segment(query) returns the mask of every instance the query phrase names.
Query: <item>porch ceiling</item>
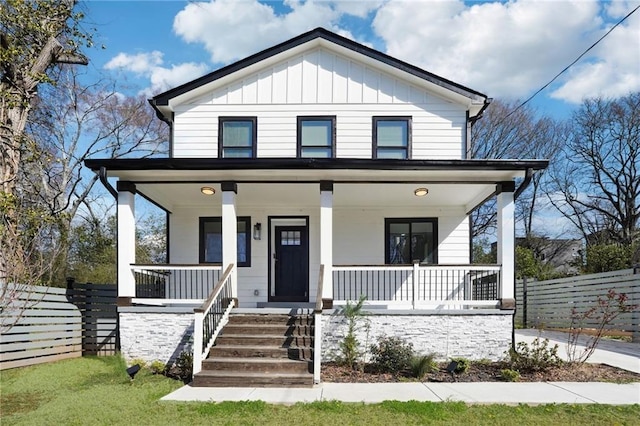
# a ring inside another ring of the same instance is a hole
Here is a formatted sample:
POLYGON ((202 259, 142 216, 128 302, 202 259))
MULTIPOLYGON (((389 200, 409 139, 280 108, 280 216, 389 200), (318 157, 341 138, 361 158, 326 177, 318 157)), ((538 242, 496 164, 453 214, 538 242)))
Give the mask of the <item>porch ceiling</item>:
MULTIPOLYGON (((435 207, 464 209, 466 213, 495 192, 495 183, 475 183, 471 184, 439 183, 421 181, 414 183, 334 183, 334 200, 333 204, 335 208, 370 207, 385 205, 408 207, 435 207), (423 197, 414 196, 414 190, 419 187, 426 187, 430 193, 423 197)), ((288 206, 319 206, 320 200, 318 183, 264 183, 239 183, 236 201, 238 205, 251 206, 267 205, 288 206)), ((200 183, 150 183, 140 182, 136 184, 137 190, 171 212, 178 207, 197 207, 208 208, 221 204, 221 184, 204 181, 200 183), (205 184, 217 190, 214 196, 204 196, 199 189, 205 184)))

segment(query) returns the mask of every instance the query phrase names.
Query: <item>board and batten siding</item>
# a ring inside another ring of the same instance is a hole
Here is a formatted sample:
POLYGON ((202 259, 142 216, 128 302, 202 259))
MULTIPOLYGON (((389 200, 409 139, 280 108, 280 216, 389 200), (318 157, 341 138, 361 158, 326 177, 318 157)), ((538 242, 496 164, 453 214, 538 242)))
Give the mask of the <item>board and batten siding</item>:
POLYGON ((466 127, 466 111, 464 107, 435 96, 423 89, 388 74, 323 49, 316 49, 225 86, 193 101, 176 107, 173 130, 173 157, 217 157, 218 116, 258 116, 257 133, 257 157, 296 157, 296 117, 302 115, 336 115, 336 156, 340 158, 372 158, 372 116, 412 116, 412 159, 442 159, 463 158, 466 127))
MULTIPOLYGON (((407 208, 399 215, 397 209, 391 206, 378 206, 362 208, 347 208, 333 207, 333 247, 334 265, 384 265, 384 228, 385 218, 410 217, 423 217, 438 218, 438 255, 440 264, 469 264, 469 226, 468 219, 463 210, 438 208, 430 209, 407 208)), ((303 201, 295 206, 273 203, 266 199, 250 204, 237 204, 237 216, 250 216, 252 224, 259 222, 262 226, 262 240, 251 240, 251 267, 238 267, 239 293, 240 307, 253 307, 259 302, 267 302, 268 294, 268 218, 276 216, 309 216, 309 254, 310 258, 309 279, 309 293, 313 302, 316 293, 319 264, 320 246, 319 205, 303 201)), ((199 263, 199 241, 198 218, 202 216, 221 216, 219 205, 205 209, 192 206, 175 209, 171 215, 170 236, 171 263, 199 263)))

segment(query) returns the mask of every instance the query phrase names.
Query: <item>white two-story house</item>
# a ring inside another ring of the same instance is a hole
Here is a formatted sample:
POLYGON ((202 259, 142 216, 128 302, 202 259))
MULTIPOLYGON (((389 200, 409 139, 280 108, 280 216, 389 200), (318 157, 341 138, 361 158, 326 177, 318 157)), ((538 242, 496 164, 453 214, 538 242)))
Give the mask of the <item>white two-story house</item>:
POLYGON ((151 98, 150 103, 170 129, 170 154, 167 158, 87 160, 85 165, 99 174, 118 200, 118 285, 122 351, 128 358, 143 357, 168 361, 192 338, 194 348, 194 369, 197 373, 229 315, 277 312, 282 309, 315 315, 312 324, 316 383, 320 380, 319 363, 344 335, 339 306, 364 295, 370 314, 371 333, 409 336, 417 349, 447 357, 498 358, 511 344, 514 297, 514 194, 518 193, 517 177, 526 183, 534 172, 546 168, 547 160, 469 159, 471 127, 491 101, 485 95, 333 33, 318 28, 151 98), (135 201, 140 195, 168 212, 168 264, 138 265, 135 258, 135 201), (470 213, 492 197, 497 197, 498 261, 496 265, 470 265, 470 213), (109 177, 118 177, 117 189, 108 184, 109 177))

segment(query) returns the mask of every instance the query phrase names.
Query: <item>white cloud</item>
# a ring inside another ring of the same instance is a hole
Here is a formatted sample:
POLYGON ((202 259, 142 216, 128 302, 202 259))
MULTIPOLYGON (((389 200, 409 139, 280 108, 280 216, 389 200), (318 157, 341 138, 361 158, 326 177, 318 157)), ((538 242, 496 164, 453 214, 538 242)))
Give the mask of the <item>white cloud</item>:
MULTIPOLYGON (((640 90, 640 10, 630 17, 625 24, 617 27, 582 61, 570 70, 568 79, 561 87, 551 93, 551 97, 579 104, 585 97, 601 96, 608 97, 614 97, 625 96, 631 92, 640 90)), ((599 39, 612 25, 606 28, 602 29, 600 34, 596 34, 599 39)))
POLYGON ((291 8, 291 12, 278 15, 269 4, 260 3, 256 0, 239 1, 233 0, 213 0, 209 2, 190 3, 175 16, 173 28, 175 33, 189 43, 201 43, 210 54, 212 63, 227 63, 244 57, 319 26, 323 26, 349 36, 349 32, 337 27, 337 22, 341 14, 330 2, 289 0, 285 1, 286 5, 291 8))
POLYGON ((125 53, 119 53, 104 65, 105 69, 125 69, 136 73, 143 74, 150 71, 154 67, 161 65, 163 61, 162 59, 163 55, 160 51, 153 51, 146 53, 140 53, 132 55, 125 53))
POLYGON ((361 18, 365 18, 372 12, 379 8, 386 0, 342 0, 340 1, 332 1, 330 2, 336 11, 361 18))
POLYGON ((207 71, 208 67, 206 64, 189 62, 167 67, 163 67, 163 53, 159 51, 153 51, 134 54, 120 53, 105 64, 104 68, 110 70, 122 70, 129 71, 149 79, 151 86, 141 92, 147 94, 155 94, 189 81, 202 75, 207 71))
MULTIPOLYGON (((373 23, 374 30, 386 43, 389 54, 415 64, 444 77, 497 97, 520 98, 527 96, 547 82, 572 61, 604 33, 603 6, 595 0, 555 1, 541 1, 517 0, 504 3, 481 3, 467 6, 461 1, 426 2, 389 1, 378 10, 373 23)), ((593 66, 585 66, 569 75, 563 86, 554 93, 554 97, 570 102, 578 102, 585 96, 593 96, 594 92, 613 96, 640 89, 637 79, 640 57, 638 20, 616 29, 611 35, 606 47, 601 48, 593 66)), ((621 15, 621 6, 610 6, 610 13, 621 15)))

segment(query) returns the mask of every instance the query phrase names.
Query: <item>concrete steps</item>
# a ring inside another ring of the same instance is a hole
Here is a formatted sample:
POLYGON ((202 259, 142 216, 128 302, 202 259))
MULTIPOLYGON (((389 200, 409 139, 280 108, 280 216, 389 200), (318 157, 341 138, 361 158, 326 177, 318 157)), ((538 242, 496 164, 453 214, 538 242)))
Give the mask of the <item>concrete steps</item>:
POLYGON ((313 385, 313 316, 307 312, 300 310, 288 313, 232 313, 227 323, 211 349, 208 358, 203 361, 202 370, 194 376, 193 386, 222 387, 309 387, 313 385))

